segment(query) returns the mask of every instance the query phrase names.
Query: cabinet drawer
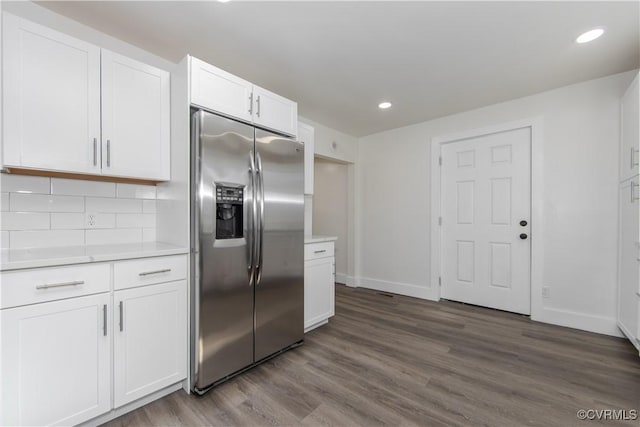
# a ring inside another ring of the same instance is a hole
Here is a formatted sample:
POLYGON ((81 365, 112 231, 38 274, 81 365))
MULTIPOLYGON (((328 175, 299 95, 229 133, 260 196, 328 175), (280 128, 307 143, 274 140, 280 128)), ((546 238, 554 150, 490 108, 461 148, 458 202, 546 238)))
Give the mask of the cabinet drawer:
POLYGON ((92 264, 90 265, 77 265, 61 267, 5 272, 1 274, 0 303, 0 308, 6 308, 74 297, 110 291, 110 264, 92 264))
POLYGON ((114 264, 114 289, 124 289, 153 284, 174 281, 187 278, 187 255, 176 256, 158 257, 119 262, 114 264))
POLYGON ((323 242, 321 243, 317 243, 305 244, 305 254, 304 259, 309 260, 334 256, 334 242, 323 242))

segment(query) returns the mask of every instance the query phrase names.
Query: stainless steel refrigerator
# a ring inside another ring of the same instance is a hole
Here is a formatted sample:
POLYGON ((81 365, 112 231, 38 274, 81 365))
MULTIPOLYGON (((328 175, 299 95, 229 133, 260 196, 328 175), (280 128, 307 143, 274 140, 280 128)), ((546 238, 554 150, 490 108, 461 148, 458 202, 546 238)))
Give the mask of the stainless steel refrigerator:
POLYGON ((192 163, 191 167, 192 237, 192 388, 199 394, 270 357, 302 343, 303 337, 304 283, 303 269, 304 219, 304 144, 283 136, 201 110, 193 110, 192 115, 192 163))

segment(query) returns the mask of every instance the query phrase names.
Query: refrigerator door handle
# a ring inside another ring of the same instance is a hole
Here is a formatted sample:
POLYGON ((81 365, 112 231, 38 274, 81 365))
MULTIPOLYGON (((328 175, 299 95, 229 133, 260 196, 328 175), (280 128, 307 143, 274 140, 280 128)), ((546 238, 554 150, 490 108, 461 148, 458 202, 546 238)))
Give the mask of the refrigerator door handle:
POLYGON ((262 275, 263 239, 264 221, 264 178, 260 154, 256 152, 257 162, 257 173, 259 185, 259 214, 258 212, 259 223, 257 229, 257 233, 258 238, 256 242, 257 261, 256 266, 257 268, 256 285, 260 283, 262 275))
POLYGON ((256 217, 257 215, 257 208, 255 199, 256 189, 256 168, 253 149, 249 154, 250 164, 251 197, 248 198, 251 200, 251 208, 248 216, 250 220, 249 222, 248 233, 249 236, 248 241, 249 261, 248 265, 249 275, 249 286, 253 286, 255 279, 257 265, 254 265, 255 253, 255 233, 257 221, 256 217))

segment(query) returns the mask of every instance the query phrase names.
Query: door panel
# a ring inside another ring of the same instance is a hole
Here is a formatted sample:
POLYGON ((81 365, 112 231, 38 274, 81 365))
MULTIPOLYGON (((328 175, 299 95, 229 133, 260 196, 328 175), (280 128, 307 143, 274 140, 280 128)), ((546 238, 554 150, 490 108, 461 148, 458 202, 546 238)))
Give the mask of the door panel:
POLYGON ((303 338, 304 308, 304 161, 304 145, 298 142, 256 129, 256 157, 261 160, 264 191, 264 228, 262 236, 262 253, 260 279, 256 286, 255 305, 256 326, 255 337, 255 360, 257 361, 303 338))
POLYGON ((443 298, 526 314, 530 314, 530 140, 530 128, 523 128, 446 144, 442 148, 442 211, 443 215, 442 236, 442 264, 443 298), (526 226, 519 225, 522 220, 527 222, 526 226), (526 239, 521 239, 520 234, 526 234, 526 239))
POLYGON ((98 148, 100 136, 100 49, 93 45, 9 14, 3 14, 3 115, 4 165, 85 173, 100 173, 98 148))
POLYGON ((118 291, 114 293, 114 407, 119 407, 179 381, 186 377, 186 287, 185 280, 118 291))
POLYGON ((110 352, 111 329, 107 318, 111 299, 107 293, 3 310, 0 314, 1 323, 2 379, 2 407, 0 411, 0 425, 76 425, 107 412, 110 408, 110 379, 111 375, 110 352))
POLYGON ((200 119, 200 149, 196 162, 196 198, 199 204, 196 221, 196 255, 194 259, 201 268, 196 274, 199 304, 197 308, 199 314, 196 363, 197 367, 195 386, 201 389, 226 376, 253 363, 253 288, 250 282, 251 220, 253 186, 250 162, 254 147, 254 131, 253 127, 205 112, 198 112, 200 119), (240 186, 244 191, 244 201, 242 205, 243 237, 231 239, 216 239, 216 187, 222 184, 240 186))
POLYGON ((640 209, 638 200, 639 194, 639 180, 637 177, 620 184, 619 191, 619 263, 618 308, 617 313, 618 323, 626 333, 633 337, 637 337, 640 330, 637 329, 638 305, 638 300, 634 295, 638 288, 639 279, 638 248, 637 243, 639 232, 639 221, 640 209))

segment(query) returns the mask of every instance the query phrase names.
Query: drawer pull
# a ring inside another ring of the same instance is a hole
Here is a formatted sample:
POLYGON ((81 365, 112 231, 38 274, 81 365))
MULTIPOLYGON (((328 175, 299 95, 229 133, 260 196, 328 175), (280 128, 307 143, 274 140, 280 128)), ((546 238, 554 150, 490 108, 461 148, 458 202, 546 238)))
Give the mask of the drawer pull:
POLYGON ((81 285, 85 283, 84 281, 70 281, 72 282, 67 282, 52 284, 45 284, 36 286, 36 289, 45 289, 63 287, 70 286, 74 286, 81 285))
POLYGON ((139 276, 144 276, 156 274, 171 272, 171 269, 163 269, 159 270, 146 272, 143 272, 139 273, 139 276))
POLYGON ((324 253, 327 251, 325 250, 317 250, 313 252, 316 254, 324 253))

